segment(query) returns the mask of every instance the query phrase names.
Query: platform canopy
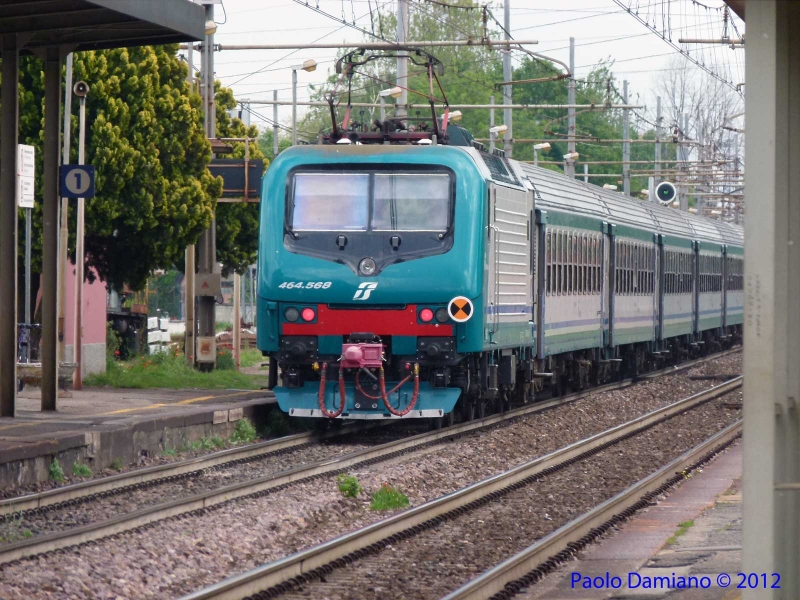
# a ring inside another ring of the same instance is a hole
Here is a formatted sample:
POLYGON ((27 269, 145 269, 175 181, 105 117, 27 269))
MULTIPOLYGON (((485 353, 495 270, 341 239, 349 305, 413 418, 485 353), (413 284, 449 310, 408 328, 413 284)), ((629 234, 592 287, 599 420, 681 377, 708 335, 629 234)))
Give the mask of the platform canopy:
POLYGON ((57 410, 57 313, 59 210, 58 181, 63 59, 69 52, 205 40, 205 9, 200 5, 214 0, 73 0, 0 0, 0 50, 2 58, 2 86, 0 90, 0 242, 0 397, 0 417, 14 417, 16 408, 17 312, 17 249, 18 215, 16 200, 16 165, 18 134, 19 54, 34 54, 44 62, 45 98, 43 197, 42 201, 43 243, 41 288, 42 292, 42 336, 40 346, 42 369, 42 410, 57 410))
POLYGON ((154 45, 193 40, 202 40, 204 36, 204 12, 202 7, 188 0, 0 0, 0 36, 11 34, 20 34, 20 51, 24 53, 49 46, 61 46, 76 51, 143 45, 154 45))

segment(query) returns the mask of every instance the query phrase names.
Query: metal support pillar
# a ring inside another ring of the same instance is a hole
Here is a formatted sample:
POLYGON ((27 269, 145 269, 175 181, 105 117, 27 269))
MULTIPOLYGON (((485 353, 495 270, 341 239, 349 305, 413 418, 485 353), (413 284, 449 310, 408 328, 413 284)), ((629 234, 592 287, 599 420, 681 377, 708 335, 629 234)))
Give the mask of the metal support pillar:
MULTIPOLYGON (((83 297, 85 258, 84 244, 85 240, 85 198, 77 198, 76 250, 75 273, 74 304, 74 317, 73 354, 76 365, 73 381, 73 389, 82 390, 82 361, 83 319, 83 297)), ((79 129, 79 151, 78 164, 82 166, 85 162, 85 96, 80 98, 79 129)))
POLYGON ((195 337, 196 327, 195 304, 196 300, 195 293, 195 245, 188 245, 185 251, 185 332, 184 351, 187 362, 190 366, 194 366, 195 352, 195 337))
POLYGON ((747 201, 745 270, 744 379, 743 537, 742 572, 779 573, 781 589, 743 589, 743 600, 794 599, 800 597, 800 423, 800 320, 796 319, 797 299, 800 289, 800 244, 795 240, 800 221, 800 104, 795 100, 800 92, 800 3, 765 0, 747 3, 746 110, 747 201))
MULTIPOLYGON (((490 153, 494 151, 495 145, 495 134, 492 133, 491 130, 495 125, 495 109, 490 107, 489 112, 490 121, 489 125, 490 133, 490 153)), ((494 97, 493 94, 490 98, 490 104, 494 106, 494 97)))
POLYGON ((297 69, 292 68, 292 121, 291 125, 292 131, 292 145, 295 146, 297 145, 297 75, 297 69))
MULTIPOLYGON (((205 114, 204 119, 205 129, 208 139, 216 138, 216 117, 214 87, 213 46, 213 34, 208 34, 203 45, 202 79, 205 114)), ((198 251, 199 273, 203 275, 210 275, 216 272, 216 221, 213 217, 209 228, 201 234, 197 246, 198 251)), ((200 296, 197 303, 198 337, 215 337, 215 310, 216 302, 214 296, 200 296)), ((206 21, 213 21, 214 15, 214 4, 205 5, 206 21)), ((214 353, 214 362, 203 363, 203 368, 212 369, 215 365, 216 353, 214 353)))
MULTIPOLYGON (((570 42, 569 54, 570 62, 570 78, 568 92, 568 105, 573 106, 576 100, 576 85, 574 76, 575 62, 575 38, 571 37, 570 42)), ((576 151, 575 135, 576 131, 576 113, 575 108, 568 108, 568 153, 572 153, 576 151)), ((574 178, 575 174, 575 160, 567 160, 564 167, 566 175, 574 178)))
MULTIPOLYGON (((403 118, 407 116, 408 106, 408 95, 407 91, 408 83, 408 76, 407 74, 408 62, 407 52, 401 51, 397 53, 397 84, 402 90, 397 102, 395 114, 398 118, 403 118)), ((409 23, 408 0, 398 0, 397 7, 397 44, 406 44, 409 23)))
MULTIPOLYGON (((622 154, 623 166, 623 192, 625 196, 630 196, 630 141, 625 141, 623 144, 622 154)), ((623 109, 623 140, 630 140, 630 114, 630 109, 623 109)), ((623 81, 623 100, 624 104, 628 105, 628 80, 623 81)))
MULTIPOLYGON (((504 135, 504 147, 505 155, 510 158, 512 154, 513 145, 512 144, 513 137, 512 124, 512 112, 511 108, 504 108, 503 123, 508 127, 504 135)), ((502 56, 503 76, 505 81, 509 81, 513 80, 510 47, 508 47, 502 51, 502 56)), ((505 39, 510 41, 511 37, 510 31, 511 27, 510 22, 511 0, 504 0, 504 19, 505 39)), ((503 104, 510 106, 513 102, 511 85, 505 85, 503 88, 503 104)))
POLYGON ((233 345, 233 358, 237 369, 241 368, 241 277, 240 273, 234 273, 233 280, 234 285, 233 294, 233 337, 232 341, 233 345))
MULTIPOLYGON (((67 198, 62 198, 59 217, 60 223, 58 269, 58 306, 57 329, 57 361, 65 361, 64 342, 65 332, 67 264, 68 258, 68 218, 69 202, 67 198)), ((71 113, 73 70, 73 53, 69 53, 66 60, 66 66, 63 135, 62 165, 70 164, 71 124, 71 113)))
POLYGON ((657 104, 656 129, 655 133, 656 137, 654 164, 654 185, 657 186, 661 181, 661 143, 662 131, 661 127, 662 123, 662 110, 661 99, 660 95, 657 99, 657 104))
MULTIPOLYGON (((688 187, 685 185, 679 185, 679 207, 681 211, 688 211, 688 187)), ((690 149, 687 145, 679 146, 678 150, 683 163, 678 166, 682 171, 686 171, 686 161, 688 161, 690 149)), ((683 117, 681 125, 684 140, 688 140, 688 127, 689 119, 688 114, 682 114, 683 117)), ((683 176, 681 179, 685 179, 683 176)))
POLYGON ((17 346, 17 238, 18 230, 16 188, 16 173, 18 134, 18 107, 19 51, 15 34, 2 37, 2 87, 0 91, 1 126, 0 149, 0 279, 3 283, 0 287, 0 416, 15 417, 17 383, 16 378, 17 346))
MULTIPOLYGON (((278 104, 274 104, 273 107, 273 159, 278 156, 279 150, 279 141, 278 137, 279 129, 279 123, 278 104)), ((273 94, 273 98, 276 103, 278 99, 278 91, 274 89, 273 94)))
POLYGON ((56 47, 47 47, 44 72, 45 78, 45 115, 44 138, 43 199, 42 215, 43 223, 43 244, 41 284, 42 292, 42 334, 40 348, 42 367, 41 407, 42 411, 57 411, 57 393, 58 373, 57 350, 58 245, 59 209, 58 183, 60 118, 61 106, 61 65, 60 50, 56 47))

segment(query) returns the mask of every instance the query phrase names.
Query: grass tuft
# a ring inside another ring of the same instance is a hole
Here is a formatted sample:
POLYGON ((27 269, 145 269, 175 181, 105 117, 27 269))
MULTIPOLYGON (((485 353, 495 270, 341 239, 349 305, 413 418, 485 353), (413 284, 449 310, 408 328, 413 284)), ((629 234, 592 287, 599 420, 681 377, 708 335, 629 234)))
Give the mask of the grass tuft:
POLYGON ((165 448, 162 454, 165 456, 173 457, 177 456, 178 452, 176 448, 165 448))
POLYGON ((363 489, 355 476, 351 476, 343 473, 337 476, 336 481, 339 490, 344 497, 356 498, 363 489))
POLYGON ((250 420, 246 417, 237 421, 232 435, 229 441, 233 444, 240 444, 251 443, 256 439, 257 435, 256 429, 250 420))
POLYGON ((211 389, 258 389, 266 384, 266 377, 247 375, 239 372, 233 368, 233 360, 229 353, 223 352, 216 370, 208 373, 197 371, 188 365, 184 356, 167 353, 150 356, 141 356, 125 362, 111 361, 105 373, 94 374, 86 377, 84 381, 86 386, 143 389, 157 388, 180 389, 190 388, 211 389))
POLYGON ((678 538, 686 534, 689 529, 695 525, 693 520, 683 522, 679 523, 678 529, 667 541, 667 545, 672 545, 677 543, 678 538))
POLYGON ((227 445, 226 443, 222 438, 218 437, 212 437, 211 442, 214 448, 217 449, 224 449, 227 445))
POLYGON ((93 474, 91 468, 87 465, 76 461, 73 465, 72 470, 74 476, 85 477, 91 477, 93 474))
POLYGON ((111 469, 117 471, 121 471, 123 467, 123 465, 122 460, 118 457, 117 456, 112 462, 110 466, 111 469))
POLYGON ((378 491, 373 494, 370 509, 376 511, 393 510, 408 507, 410 504, 408 496, 385 483, 378 491))
POLYGON ((50 465, 49 470, 49 477, 51 481, 60 482, 64 482, 65 478, 63 470, 58 460, 54 458, 50 465))

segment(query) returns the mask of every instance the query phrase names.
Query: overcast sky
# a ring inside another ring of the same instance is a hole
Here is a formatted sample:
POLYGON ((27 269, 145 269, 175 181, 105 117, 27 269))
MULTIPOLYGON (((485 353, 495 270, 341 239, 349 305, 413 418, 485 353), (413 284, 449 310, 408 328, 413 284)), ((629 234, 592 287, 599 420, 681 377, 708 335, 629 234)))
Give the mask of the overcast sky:
MULTIPOLYGON (((612 0, 511 0, 511 34, 516 39, 534 39, 540 42, 531 49, 568 62, 569 37, 576 37, 576 76, 585 76, 597 61, 611 58, 617 61, 613 69, 619 80, 627 79, 634 93, 631 100, 652 104, 652 88, 676 54, 675 50, 636 20, 612 0)), ((295 44, 357 42, 363 39, 362 33, 341 23, 343 13, 349 22, 370 29, 370 7, 374 10, 377 3, 395 10, 395 0, 307 0, 314 6, 339 20, 320 14, 295 0, 224 0, 224 12, 218 4, 215 8, 215 17, 219 24, 214 42, 222 44, 295 44)), ((228 51, 223 50, 215 56, 216 77, 225 85, 232 88, 237 99, 271 99, 276 88, 281 99, 291 100, 291 67, 313 57, 320 65, 314 73, 299 72, 298 99, 308 99, 308 83, 321 83, 333 70, 336 50, 228 51)), ((678 35, 705 36, 719 28, 721 13, 712 9, 723 4, 722 0, 703 0, 703 4, 689 0, 666 0, 672 9, 664 26, 678 35)), ((743 73, 737 72, 737 66, 743 68, 743 51, 720 46, 710 49, 705 60, 732 65, 731 77, 743 81, 743 73)), ((637 8, 645 18, 649 11, 663 6, 663 0, 624 0, 624 5, 637 8)), ((426 0, 409 0, 410 11, 431 9, 426 0)), ((281 107, 280 121, 285 124, 290 120, 290 107, 281 107)), ((491 11, 502 21, 503 4, 495 3, 491 11)), ((261 107, 256 109, 268 118, 272 117, 272 107, 261 107)), ((743 21, 736 19, 740 33, 744 31, 743 21)), ((199 68, 199 55, 195 52, 195 65, 199 68)))

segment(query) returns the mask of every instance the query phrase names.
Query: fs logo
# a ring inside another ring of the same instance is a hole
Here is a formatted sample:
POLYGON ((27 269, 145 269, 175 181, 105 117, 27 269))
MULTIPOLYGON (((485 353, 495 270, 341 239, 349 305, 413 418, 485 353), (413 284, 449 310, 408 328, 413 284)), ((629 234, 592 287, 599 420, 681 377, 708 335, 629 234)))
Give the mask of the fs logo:
POLYGON ((359 284, 358 289, 353 297, 353 301, 354 300, 364 301, 370 298, 371 292, 377 288, 378 283, 366 282, 359 284))

